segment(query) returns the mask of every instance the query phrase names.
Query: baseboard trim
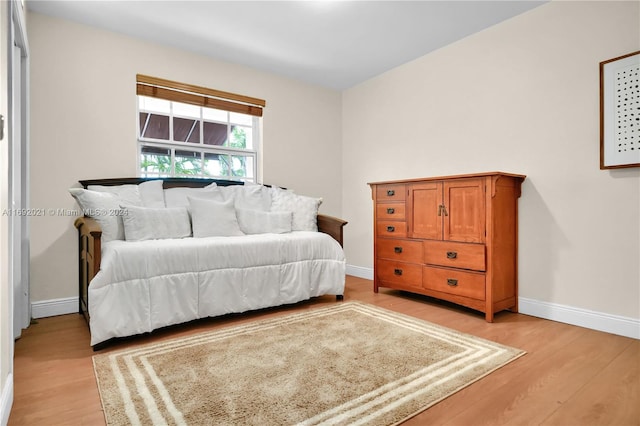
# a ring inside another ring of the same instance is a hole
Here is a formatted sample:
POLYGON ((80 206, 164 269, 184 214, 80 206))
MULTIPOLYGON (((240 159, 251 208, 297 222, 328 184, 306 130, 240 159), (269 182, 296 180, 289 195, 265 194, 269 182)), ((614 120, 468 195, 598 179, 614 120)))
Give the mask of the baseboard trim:
POLYGON ((636 319, 578 308, 526 298, 519 297, 519 313, 578 326, 623 336, 636 339, 640 339, 640 319, 636 319))
POLYGON ((2 393, 0 403, 0 424, 3 426, 7 426, 13 401, 13 393, 14 389, 13 382, 13 374, 9 373, 2 389, 2 393))
MULTIPOLYGON (((518 301, 519 305, 519 312, 523 314, 582 327, 636 339, 640 339, 640 319, 631 318, 594 311, 563 305, 526 298, 519 297, 518 301)), ((347 265, 346 270, 346 274, 365 279, 373 280, 374 272, 372 268, 363 267, 352 265, 347 265)))
MULTIPOLYGON (((599 312, 558 304, 520 297, 519 302, 519 312, 523 314, 560 322, 605 332, 632 338, 640 340, 640 319, 626 317, 599 312)), ((78 301, 75 297, 32 302, 32 318, 41 318, 74 313, 78 313, 78 301)), ((373 269, 351 265, 346 265, 346 273, 356 277, 373 280, 373 269)))
POLYGON ((373 280, 374 274, 372 268, 369 268, 352 265, 346 265, 346 274, 349 275, 365 279, 373 280))
POLYGON ((69 298, 63 298, 32 302, 31 306, 32 308, 32 318, 41 318, 74 313, 79 313, 79 303, 77 297, 71 297, 69 298))

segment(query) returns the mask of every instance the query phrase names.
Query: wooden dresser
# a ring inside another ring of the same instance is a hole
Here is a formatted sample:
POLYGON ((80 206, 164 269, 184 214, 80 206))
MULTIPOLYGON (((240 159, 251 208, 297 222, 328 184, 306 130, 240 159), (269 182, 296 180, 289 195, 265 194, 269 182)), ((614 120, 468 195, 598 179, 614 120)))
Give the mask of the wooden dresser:
POLYGON ((517 295, 518 201, 525 176, 499 172, 369 183, 374 203, 374 291, 378 292, 380 286, 417 293, 456 303, 485 313, 486 321, 492 322, 494 313, 507 309, 517 312, 517 295))

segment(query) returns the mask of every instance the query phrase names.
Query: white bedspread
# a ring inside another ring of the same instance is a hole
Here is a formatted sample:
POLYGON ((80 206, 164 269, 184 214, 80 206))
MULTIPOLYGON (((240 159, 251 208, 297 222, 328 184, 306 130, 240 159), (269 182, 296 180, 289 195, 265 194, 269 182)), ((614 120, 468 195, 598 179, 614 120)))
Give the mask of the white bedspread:
POLYGON ((105 243, 102 248, 101 268, 89 285, 89 302, 91 346, 116 336, 121 337, 148 332, 160 327, 206 317, 239 312, 297 302, 321 295, 343 295, 345 280, 345 263, 344 252, 338 243, 328 235, 318 232, 293 232, 286 234, 262 234, 230 237, 191 238, 127 242, 118 240, 105 243))

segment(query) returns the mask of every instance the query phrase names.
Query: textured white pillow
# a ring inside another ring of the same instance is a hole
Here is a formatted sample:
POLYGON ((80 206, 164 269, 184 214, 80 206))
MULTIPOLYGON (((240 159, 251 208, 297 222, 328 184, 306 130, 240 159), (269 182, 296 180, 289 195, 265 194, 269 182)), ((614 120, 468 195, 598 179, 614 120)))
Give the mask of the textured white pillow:
POLYGON ((123 185, 106 186, 100 185, 88 185, 86 190, 113 194, 124 204, 128 205, 141 206, 143 205, 139 190, 138 185, 128 184, 123 185))
POLYGON ((292 231, 292 213, 283 211, 275 212, 269 212, 258 210, 236 208, 236 213, 240 229, 246 234, 277 233, 287 233, 292 231))
POLYGON ((232 200, 224 202, 188 197, 189 207, 192 220, 193 236, 197 238, 203 237, 220 236, 237 236, 244 235, 239 226, 234 206, 232 200))
POLYGON ((108 186, 104 185, 89 185, 86 189, 101 192, 105 192, 114 194, 122 200, 123 204, 129 205, 160 208, 165 207, 163 185, 163 180, 152 180, 141 183, 137 185, 129 184, 108 186))
POLYGON ((315 198, 298 195, 289 190, 285 190, 277 187, 272 187, 271 194, 272 198, 271 211, 289 211, 293 213, 292 226, 292 231, 317 231, 317 218, 318 210, 322 202, 322 198, 315 198))
POLYGON ((113 240, 124 240, 124 231, 123 222, 121 217, 122 213, 120 206, 121 201, 119 197, 112 193, 87 190, 80 188, 70 188, 69 192, 76 200, 82 209, 84 214, 89 217, 94 218, 100 226, 102 231, 101 242, 107 242, 113 240))
POLYGON ((272 201, 271 192, 269 188, 263 185, 247 184, 239 187, 236 193, 235 206, 237 208, 269 211, 271 207, 272 201))
POLYGON ((246 183, 242 185, 217 186, 225 201, 234 200, 234 206, 237 208, 251 209, 256 210, 269 211, 271 204, 271 196, 270 189, 263 185, 246 183))
POLYGON ((164 208, 165 206, 163 183, 163 181, 156 179, 140 183, 138 186, 141 200, 144 207, 159 208, 164 208))
POLYGON ((164 195, 166 207, 188 207, 189 205, 188 197, 195 198, 213 200, 221 202, 225 200, 217 187, 201 188, 176 187, 174 188, 169 188, 164 190, 164 195))
POLYGON ((157 239, 182 238, 191 236, 191 225, 188 211, 185 207, 173 208, 151 208, 122 205, 123 213, 124 234, 127 241, 137 241, 157 239))

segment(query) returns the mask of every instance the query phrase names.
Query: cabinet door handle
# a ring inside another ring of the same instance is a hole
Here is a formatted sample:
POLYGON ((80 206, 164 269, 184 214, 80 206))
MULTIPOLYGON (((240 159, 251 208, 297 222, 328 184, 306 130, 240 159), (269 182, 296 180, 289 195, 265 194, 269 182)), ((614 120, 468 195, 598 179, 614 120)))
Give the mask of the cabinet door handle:
POLYGON ((457 257, 457 252, 449 251, 446 254, 447 258, 450 259, 456 259, 457 257))
POLYGON ((403 248, 398 246, 399 247, 394 247, 394 252, 398 254, 402 253, 403 252, 403 248))
POLYGON ((444 206, 443 205, 439 205, 438 207, 438 211, 437 216, 442 216, 442 210, 444 206))
POLYGON ((447 278, 447 285, 454 287, 458 285, 458 281, 457 279, 453 279, 449 278, 448 280, 447 278))
POLYGON ((395 269, 394 270, 394 274, 400 276, 402 275, 403 271, 402 269, 397 268, 395 269))
POLYGON ((395 195, 395 191, 393 190, 387 190, 387 196, 391 196, 390 197, 395 195))
POLYGON ((395 231, 395 227, 393 226, 387 226, 386 230, 388 231, 386 232, 393 232, 395 231))
POLYGON ((387 208, 387 214, 394 214, 395 210, 394 208, 387 208))

